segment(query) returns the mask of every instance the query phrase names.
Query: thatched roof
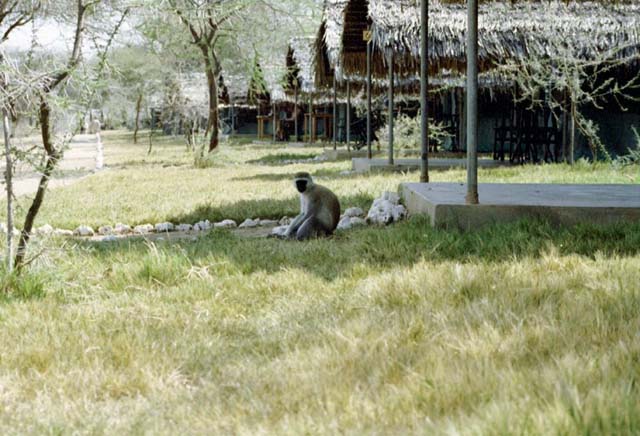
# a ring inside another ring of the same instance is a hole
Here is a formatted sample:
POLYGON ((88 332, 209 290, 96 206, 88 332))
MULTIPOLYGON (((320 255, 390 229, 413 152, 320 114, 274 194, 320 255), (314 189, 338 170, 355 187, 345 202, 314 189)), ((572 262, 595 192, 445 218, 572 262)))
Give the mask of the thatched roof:
MULTIPOLYGON (((620 50, 616 55, 623 56, 640 53, 640 4, 633 0, 610 2, 574 1, 568 2, 551 0, 542 2, 524 1, 515 3, 495 2, 483 2, 479 8, 479 62, 481 70, 487 70, 509 59, 523 59, 533 56, 554 56, 569 50, 576 56, 594 59, 600 53, 612 50, 620 50)), ((402 76, 414 75, 419 68, 420 19, 419 0, 350 0, 345 9, 340 58, 344 74, 362 74, 366 67, 366 46, 361 33, 370 25, 376 50, 373 57, 374 76, 386 77, 386 56, 394 52, 397 72, 402 76)), ((467 13, 466 6, 457 2, 440 3, 432 0, 430 4, 429 27, 429 53, 431 74, 436 74, 442 70, 463 71, 466 64, 466 29, 467 13)))
POLYGON ((314 58, 315 70, 315 82, 317 87, 327 87, 331 85, 335 72, 340 80, 341 76, 341 69, 339 64, 342 41, 342 35, 344 28, 344 12, 349 0, 325 0, 322 21, 317 35, 315 39, 314 58))
POLYGON ((286 92, 290 94, 295 93, 296 81, 298 91, 307 94, 315 92, 314 52, 314 45, 315 39, 311 37, 298 37, 290 41, 286 58, 286 92))

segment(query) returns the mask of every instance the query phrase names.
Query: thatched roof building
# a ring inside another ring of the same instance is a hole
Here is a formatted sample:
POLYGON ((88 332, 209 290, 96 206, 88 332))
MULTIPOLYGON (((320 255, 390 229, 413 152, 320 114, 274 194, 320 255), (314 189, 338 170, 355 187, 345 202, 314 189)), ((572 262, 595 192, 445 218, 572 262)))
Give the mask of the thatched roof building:
POLYGON ((310 37, 298 37, 290 41, 286 58, 286 67, 287 69, 285 78, 286 82, 286 90, 287 94, 294 94, 297 86, 298 92, 309 94, 316 93, 315 81, 314 60, 314 47, 315 39, 310 37))
MULTIPOLYGON (((510 59, 525 59, 529 57, 562 55, 568 50, 573 55, 593 60, 605 52, 615 51, 616 56, 623 57, 640 54, 640 3, 631 0, 611 2, 568 2, 552 0, 543 2, 523 1, 515 3, 488 1, 479 6, 479 64, 481 71, 486 71, 510 59)), ((376 77, 387 76, 386 57, 394 52, 397 73, 402 77, 413 75, 419 70, 420 19, 419 0, 350 0, 345 8, 339 63, 344 74, 361 74, 366 68, 366 44, 361 35, 368 27, 372 31, 375 48, 373 59, 373 72, 376 77)), ((463 2, 446 3, 431 1, 429 15, 429 48, 430 72, 437 75, 444 70, 464 72, 466 64, 466 36, 467 7, 463 2)))

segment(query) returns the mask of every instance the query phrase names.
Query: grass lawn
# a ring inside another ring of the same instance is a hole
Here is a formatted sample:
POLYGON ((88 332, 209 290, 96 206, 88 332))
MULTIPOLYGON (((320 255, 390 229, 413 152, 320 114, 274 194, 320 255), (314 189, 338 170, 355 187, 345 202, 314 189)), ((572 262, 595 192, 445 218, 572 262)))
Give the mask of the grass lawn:
MULTIPOLYGON (((215 231, 195 241, 149 243, 138 239, 110 244, 50 241, 32 250, 43 250, 22 278, 3 275, 0 281, 0 433, 65 434, 452 434, 638 434, 640 422, 640 225, 558 229, 541 222, 523 222, 466 232, 434 230, 419 216, 388 228, 367 228, 341 233, 331 239, 303 243, 265 239, 241 239, 226 231, 215 231)), ((418 174, 343 175, 350 162, 331 162, 283 165, 279 161, 321 153, 321 148, 287 149, 264 145, 223 145, 210 168, 196 169, 179 140, 157 139, 153 154, 146 156, 146 144, 132 146, 128 134, 106 133, 106 170, 74 185, 49 192, 38 223, 71 229, 80 224, 180 222, 294 215, 298 204, 289 176, 297 171, 308 171, 338 194, 344 206, 366 206, 384 190, 396 190, 400 181, 417 180, 418 174)), ((545 165, 479 171, 481 182, 640 183, 639 168, 613 169, 609 164, 545 165)), ((433 181, 465 181, 463 170, 432 172, 433 181)))

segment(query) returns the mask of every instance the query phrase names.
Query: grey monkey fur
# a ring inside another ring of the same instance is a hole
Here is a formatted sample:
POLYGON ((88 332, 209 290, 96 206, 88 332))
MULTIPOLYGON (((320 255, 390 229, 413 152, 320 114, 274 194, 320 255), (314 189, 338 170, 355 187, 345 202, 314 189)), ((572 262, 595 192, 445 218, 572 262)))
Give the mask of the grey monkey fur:
POLYGON ((295 238, 299 240, 303 240, 314 237, 331 235, 335 230, 338 224, 340 217, 340 204, 338 198, 332 191, 325 187, 314 183, 312 178, 309 173, 303 172, 295 173, 294 183, 300 195, 301 212, 290 224, 285 234, 286 238, 295 238))

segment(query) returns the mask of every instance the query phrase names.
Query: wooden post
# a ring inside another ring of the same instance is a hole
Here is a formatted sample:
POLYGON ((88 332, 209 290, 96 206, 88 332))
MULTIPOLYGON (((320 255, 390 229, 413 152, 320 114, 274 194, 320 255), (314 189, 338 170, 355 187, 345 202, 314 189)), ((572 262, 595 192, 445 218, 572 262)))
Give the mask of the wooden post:
POLYGON ((297 78, 296 78, 294 86, 294 134, 295 138, 294 142, 298 142, 298 89, 297 78))
POLYGON ((389 76, 388 99, 388 123, 389 133, 388 156, 388 165, 394 165, 394 55, 393 51, 390 51, 389 58, 389 76))
POLYGON ((429 182, 428 162, 429 142, 428 107, 428 0, 422 0, 421 3, 421 125, 422 129, 421 136, 421 171, 420 182, 425 183, 429 182))
POLYGON ((367 90, 367 119, 366 126, 367 130, 366 134, 367 150, 367 155, 368 159, 372 159, 371 135, 372 121, 371 117, 372 103, 371 91, 372 75, 371 62, 372 52, 371 42, 370 38, 367 41, 367 82, 366 86, 367 90))
POLYGON ((351 131, 351 126, 350 128, 351 120, 351 93, 350 80, 347 80, 347 95, 346 118, 346 136, 347 150, 350 151, 351 131))
POLYGON ((272 103, 273 117, 273 129, 272 127, 273 133, 273 142, 275 143, 277 138, 276 137, 276 127, 277 119, 276 106, 275 102, 272 103))
POLYGON ((235 112, 233 103, 232 103, 230 108, 231 116, 231 132, 230 136, 234 136, 235 130, 235 112))
POLYGON ((477 156, 478 114, 478 67, 477 60, 478 38, 478 0, 468 0, 467 6, 468 10, 467 33, 467 187, 466 204, 479 204, 479 199, 478 193, 477 156))
POLYGON ((337 148, 337 91, 336 74, 334 70, 333 83, 333 115, 332 119, 333 125, 333 149, 336 150, 337 148))

